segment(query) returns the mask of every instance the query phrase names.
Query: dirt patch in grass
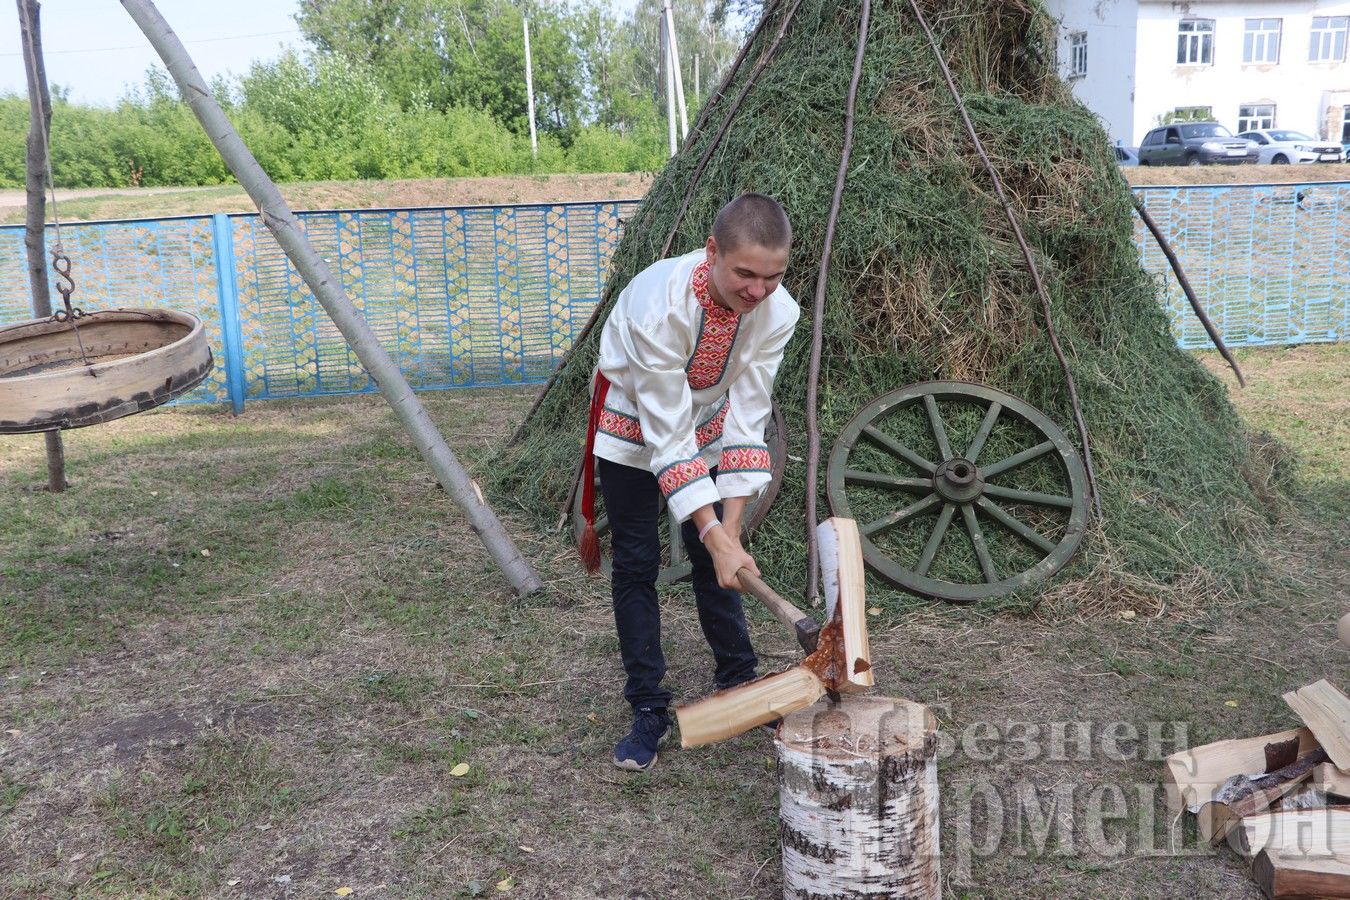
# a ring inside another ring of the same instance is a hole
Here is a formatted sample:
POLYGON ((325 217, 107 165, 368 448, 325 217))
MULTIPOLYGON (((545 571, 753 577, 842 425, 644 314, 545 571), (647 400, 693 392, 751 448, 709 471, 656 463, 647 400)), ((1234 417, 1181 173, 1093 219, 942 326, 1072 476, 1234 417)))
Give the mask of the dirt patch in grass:
MULTIPOLYGON (((173 408, 66 435, 75 488, 58 498, 30 489, 42 480, 40 440, 0 438, 0 548, 0 895, 310 897, 352 886, 356 897, 704 898, 781 896, 772 742, 760 733, 688 752, 669 747, 649 774, 614 771, 607 755, 628 724, 607 585, 580 575, 570 548, 501 512, 549 588, 524 602, 508 595, 483 550, 377 397, 254 404, 237 420, 221 409, 173 408)), ((1292 726, 1281 691, 1347 670, 1332 631, 1350 590, 1342 523, 1350 508, 1344 433, 1323 421, 1343 413, 1347 347, 1243 352, 1252 388, 1233 396, 1246 417, 1296 448, 1304 482, 1321 499, 1285 523, 1286 543, 1272 549, 1275 575, 1247 595, 1177 608, 1140 607, 1133 618, 1076 613, 988 616, 936 603, 883 609, 869 620, 880 692, 930 703, 942 722, 943 865, 946 897, 1259 897, 1237 856, 1206 851, 1162 810, 1160 757, 1179 747, 1292 726)), ((507 434, 533 398, 528 390, 425 393, 429 411, 470 467, 507 434)), ((662 594, 669 686, 684 700, 709 691, 712 665, 686 587, 662 594)), ((796 645, 763 610, 751 605, 752 633, 766 668, 795 660, 796 645)))
POLYGON ((1194 167, 1165 166, 1161 167, 1141 166, 1121 168, 1122 173, 1130 184, 1135 186, 1152 185, 1171 186, 1299 183, 1350 180, 1350 164, 1317 164, 1313 165, 1213 165, 1194 167))

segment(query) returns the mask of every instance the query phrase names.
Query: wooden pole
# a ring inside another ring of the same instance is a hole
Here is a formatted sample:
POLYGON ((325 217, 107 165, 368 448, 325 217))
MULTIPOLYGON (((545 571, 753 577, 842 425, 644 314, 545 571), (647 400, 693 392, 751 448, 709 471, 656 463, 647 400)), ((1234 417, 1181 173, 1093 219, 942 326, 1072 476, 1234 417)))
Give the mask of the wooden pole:
POLYGON ((937 757, 938 737, 935 717, 925 706, 898 698, 846 695, 837 705, 824 700, 786 716, 776 735, 784 898, 792 900, 811 898, 941 898, 939 853, 937 757))
MULTIPOLYGON (((46 318, 52 314, 49 286, 46 269, 45 234, 45 175, 48 164, 48 138, 51 116, 51 104, 41 49, 40 4, 35 0, 17 0, 21 33, 21 43, 30 102, 30 125, 26 145, 26 219, 25 244, 32 310, 34 318, 46 318)), ((49 492, 62 492, 67 487, 62 436, 58 430, 44 433, 49 492)))
POLYGON ((672 158, 677 152, 677 137, 675 83, 669 48, 671 36, 663 13, 660 19, 660 47, 661 70, 664 76, 665 96, 667 115, 669 154, 672 158))
POLYGON ((262 219, 367 370, 443 486, 460 507, 517 594, 524 596, 543 587, 540 579, 520 553, 491 509, 481 499, 473 482, 446 443, 398 367, 346 295, 339 280, 307 240, 296 217, 227 119, 188 53, 151 0, 121 0, 124 6, 163 60, 181 92, 227 165, 258 207, 262 219))
POLYGON ((679 58, 678 42, 673 17, 673 12, 670 0, 665 0, 664 7, 664 18, 666 23, 668 63, 673 75, 672 80, 680 127, 680 135, 681 141, 687 139, 688 131, 688 122, 681 68, 679 58))
POLYGON ((532 152, 532 156, 537 157, 538 150, 532 75, 532 60, 528 18, 526 16, 523 20, 525 64, 528 108, 529 130, 532 152))

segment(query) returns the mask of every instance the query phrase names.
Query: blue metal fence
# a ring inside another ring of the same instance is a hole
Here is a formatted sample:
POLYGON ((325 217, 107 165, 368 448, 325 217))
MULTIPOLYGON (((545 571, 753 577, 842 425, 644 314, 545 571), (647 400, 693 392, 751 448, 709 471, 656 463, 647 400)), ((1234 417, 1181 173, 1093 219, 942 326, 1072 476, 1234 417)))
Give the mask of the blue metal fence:
MULTIPOLYGON (((317 212, 299 213, 301 225, 415 387, 439 388, 537 383, 547 378, 598 302, 611 254, 637 201, 317 212)), ((223 215, 68 224, 61 231, 80 286, 74 300, 86 308, 153 306, 185 310, 203 319, 219 363, 207 380, 184 400, 231 403, 239 411, 247 400, 371 391, 373 386, 357 359, 256 215, 223 215)), ((1350 330, 1350 183, 1295 185, 1137 188, 1147 207, 1174 246, 1203 302, 1231 346, 1344 340, 1350 330)), ((0 324, 30 317, 21 226, 0 226, 0 324)), ((1140 223, 1136 237, 1145 266, 1164 279, 1167 309, 1182 347, 1209 346, 1159 250, 1140 223)))
MULTIPOLYGON (((1144 187, 1135 189, 1175 251, 1200 300, 1230 347, 1296 344, 1347 340, 1350 328, 1350 182, 1304 184, 1144 187)), ((1211 346, 1156 242, 1136 216, 1136 240, 1145 269, 1164 278, 1164 301, 1175 333, 1182 347, 1202 348, 1211 346)))

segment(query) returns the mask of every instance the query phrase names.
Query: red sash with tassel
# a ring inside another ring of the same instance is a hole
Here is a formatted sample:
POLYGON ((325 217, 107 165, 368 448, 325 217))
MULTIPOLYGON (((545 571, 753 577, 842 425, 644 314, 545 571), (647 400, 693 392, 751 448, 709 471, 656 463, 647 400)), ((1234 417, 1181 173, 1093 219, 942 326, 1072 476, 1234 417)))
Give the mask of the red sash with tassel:
POLYGON ((591 400, 581 479, 582 502, 581 510, 585 525, 579 545, 580 556, 588 573, 598 572, 600 567, 600 550, 597 536, 594 529, 595 508, 594 447, 598 426, 610 383, 603 373, 597 371, 591 400))

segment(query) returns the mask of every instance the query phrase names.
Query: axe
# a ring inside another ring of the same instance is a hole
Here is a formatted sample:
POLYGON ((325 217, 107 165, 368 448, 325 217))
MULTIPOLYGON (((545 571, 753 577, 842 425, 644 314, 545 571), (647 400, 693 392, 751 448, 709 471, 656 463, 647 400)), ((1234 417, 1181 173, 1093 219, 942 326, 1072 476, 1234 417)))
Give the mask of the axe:
POLYGON ((744 592, 750 594, 760 601, 777 619, 792 631, 800 646, 809 654, 816 650, 819 638, 820 626, 814 619, 797 608, 776 592, 761 579, 745 568, 740 568, 737 573, 744 592))

